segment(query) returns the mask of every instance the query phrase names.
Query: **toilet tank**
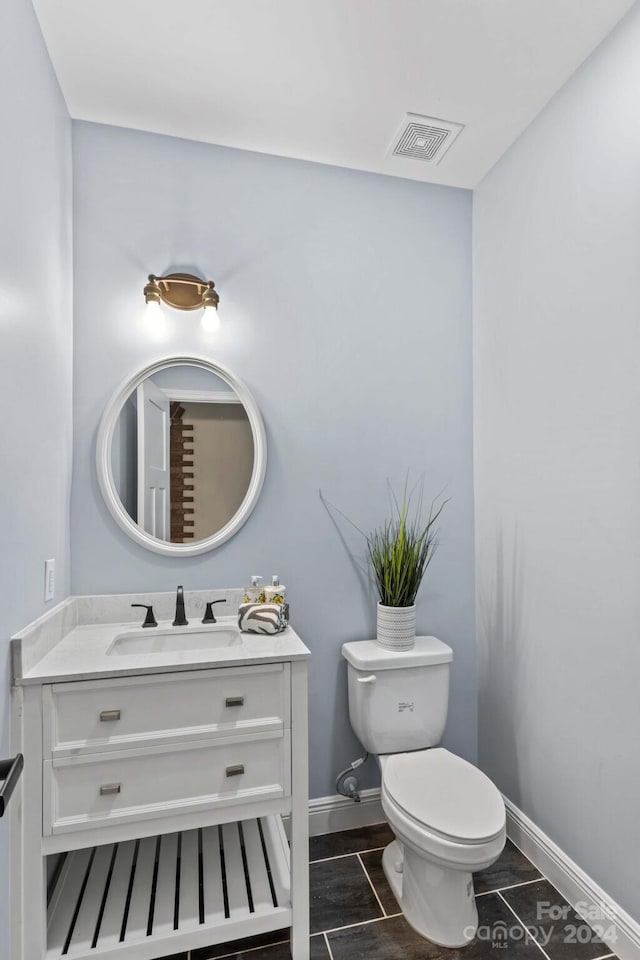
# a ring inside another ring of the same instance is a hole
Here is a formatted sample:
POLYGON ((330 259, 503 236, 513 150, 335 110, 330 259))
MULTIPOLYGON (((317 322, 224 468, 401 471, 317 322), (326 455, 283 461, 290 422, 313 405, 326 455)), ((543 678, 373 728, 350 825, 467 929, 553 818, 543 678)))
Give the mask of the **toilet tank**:
POLYGON ((397 651, 383 647, 373 641, 350 642, 343 645, 342 654, 348 662, 348 687, 350 720, 353 729, 367 751, 374 754, 396 753, 432 747, 440 742, 446 723, 448 705, 450 664, 453 656, 451 648, 434 637, 418 637, 414 647, 408 650, 397 651))

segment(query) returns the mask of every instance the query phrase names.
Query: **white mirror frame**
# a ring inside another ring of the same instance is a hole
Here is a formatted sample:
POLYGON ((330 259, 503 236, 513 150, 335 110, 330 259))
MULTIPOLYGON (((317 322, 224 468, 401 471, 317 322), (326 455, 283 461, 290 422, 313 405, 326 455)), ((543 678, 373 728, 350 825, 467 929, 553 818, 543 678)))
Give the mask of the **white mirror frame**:
POLYGON ((96 449, 96 464, 99 486, 109 511, 122 530, 134 541, 155 553, 175 557, 191 557, 205 553, 221 545, 235 534, 247 520, 255 506, 261 491, 266 469, 267 455, 265 430, 258 406, 248 388, 225 367, 200 356, 190 355, 175 355, 162 358, 148 365, 121 384, 107 405, 98 429, 96 449), (155 538, 140 528, 131 518, 122 503, 115 484, 112 467, 112 441, 118 418, 128 397, 147 378, 160 371, 178 365, 196 366, 216 375, 234 390, 245 409, 251 426, 254 445, 254 464, 248 489, 240 507, 231 519, 212 536, 192 544, 174 544, 155 538))

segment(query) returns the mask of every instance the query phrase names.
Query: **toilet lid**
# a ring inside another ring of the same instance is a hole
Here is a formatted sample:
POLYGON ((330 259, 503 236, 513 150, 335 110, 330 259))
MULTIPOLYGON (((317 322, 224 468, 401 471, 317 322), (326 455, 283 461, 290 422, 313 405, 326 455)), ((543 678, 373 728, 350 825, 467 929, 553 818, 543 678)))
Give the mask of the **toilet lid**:
POLYGON ((427 750, 389 756, 384 767, 384 788, 393 800, 406 814, 438 834, 456 841, 468 843, 481 843, 498 836, 505 826, 505 807, 500 793, 492 781, 473 765, 442 748, 433 748, 427 750))

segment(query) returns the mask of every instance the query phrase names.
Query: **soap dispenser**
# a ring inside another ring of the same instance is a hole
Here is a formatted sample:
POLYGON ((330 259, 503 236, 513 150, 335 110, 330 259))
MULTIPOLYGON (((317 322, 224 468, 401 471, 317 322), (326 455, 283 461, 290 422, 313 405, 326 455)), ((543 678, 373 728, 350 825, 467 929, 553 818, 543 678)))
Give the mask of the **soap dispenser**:
POLYGON ((285 597, 286 587, 280 583, 278 575, 273 575, 270 587, 265 588, 265 592, 266 602, 277 603, 283 604, 285 601, 285 597))
POLYGON ((243 600, 243 603, 265 603, 265 592, 262 586, 263 577, 258 575, 251 576, 250 585, 246 590, 243 600))

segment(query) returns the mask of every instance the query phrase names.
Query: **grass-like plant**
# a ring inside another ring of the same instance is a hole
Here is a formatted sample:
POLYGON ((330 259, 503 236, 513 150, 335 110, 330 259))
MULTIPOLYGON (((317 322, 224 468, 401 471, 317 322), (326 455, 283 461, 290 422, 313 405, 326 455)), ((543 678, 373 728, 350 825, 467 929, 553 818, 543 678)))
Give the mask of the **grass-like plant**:
MULTIPOLYGON (((444 500, 437 506, 438 496, 433 500, 426 514, 424 507, 424 478, 409 492, 407 479, 400 502, 388 482, 388 489, 392 516, 382 526, 367 534, 339 509, 325 500, 321 489, 319 494, 346 546, 346 542, 333 514, 338 514, 364 538, 367 548, 368 565, 375 581, 381 604, 393 607, 404 607, 413 605, 424 576, 438 545, 438 531, 434 526, 448 500, 444 500)), ((364 564, 349 551, 354 564, 366 574, 364 564)))
POLYGON ((423 490, 421 486, 417 496, 415 489, 407 494, 406 482, 401 503, 390 488, 393 517, 366 536, 369 561, 378 591, 381 604, 393 607, 405 607, 413 605, 424 576, 438 545, 438 532, 434 527, 447 501, 443 501, 438 507, 432 502, 426 517, 423 508, 423 490))

